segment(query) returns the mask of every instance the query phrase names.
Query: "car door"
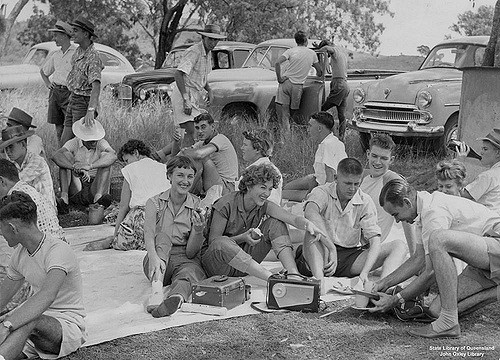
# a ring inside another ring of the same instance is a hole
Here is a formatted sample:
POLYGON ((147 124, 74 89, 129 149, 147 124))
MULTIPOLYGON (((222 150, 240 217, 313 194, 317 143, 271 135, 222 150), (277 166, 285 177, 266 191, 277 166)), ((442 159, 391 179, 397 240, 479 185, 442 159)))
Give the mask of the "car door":
POLYGON ((318 57, 324 76, 318 78, 316 71, 312 66, 311 69, 304 85, 299 114, 297 121, 303 124, 307 124, 309 116, 321 110, 321 106, 324 101, 326 93, 325 86, 325 78, 332 80, 331 79, 331 73, 329 73, 326 65, 329 62, 325 58, 325 52, 317 52, 318 57))

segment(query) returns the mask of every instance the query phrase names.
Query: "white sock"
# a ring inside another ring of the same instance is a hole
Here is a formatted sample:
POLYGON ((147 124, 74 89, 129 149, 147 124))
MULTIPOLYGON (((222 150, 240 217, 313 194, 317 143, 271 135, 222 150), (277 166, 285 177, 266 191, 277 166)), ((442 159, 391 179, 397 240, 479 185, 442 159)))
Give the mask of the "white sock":
POLYGON ((450 310, 442 308, 438 319, 431 324, 434 331, 438 332, 442 332, 450 329, 458 324, 458 310, 457 308, 450 310))

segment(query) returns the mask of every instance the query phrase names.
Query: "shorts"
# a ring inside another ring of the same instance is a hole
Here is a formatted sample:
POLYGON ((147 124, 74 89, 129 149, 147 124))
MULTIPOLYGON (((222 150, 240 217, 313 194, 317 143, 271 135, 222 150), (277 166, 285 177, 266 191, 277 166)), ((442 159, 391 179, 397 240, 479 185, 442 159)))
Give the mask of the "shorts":
MULTIPOLYGON (((74 93, 71 93, 68 103, 66 112, 66 116, 64 122, 64 127, 72 127, 73 123, 77 121, 86 116, 90 99, 90 96, 78 95, 74 93)), ((95 115, 97 118, 97 113, 95 115)))
POLYGON ((51 89, 49 93, 48 116, 47 121, 49 124, 60 125, 64 125, 67 109, 68 104, 71 93, 66 86, 59 85, 55 85, 54 89, 51 89))
MULTIPOLYGON (((337 253, 337 267, 335 273, 332 275, 335 277, 349 277, 349 278, 357 276, 359 274, 352 274, 351 269, 353 264, 356 260, 362 253, 368 249, 368 245, 362 246, 363 247, 346 248, 336 245, 337 253)), ((312 273, 306 260, 303 255, 303 245, 301 245, 296 249, 295 261, 300 274, 311 277, 312 273)))
POLYGON ((42 359, 57 359, 69 355, 81 347, 85 343, 87 336, 84 319, 78 315, 59 312, 48 310, 42 314, 44 315, 52 317, 60 322, 62 330, 62 340, 59 354, 44 353, 42 350, 36 348, 31 340, 28 339, 22 351, 28 358, 39 357, 42 359))
POLYGON ((303 84, 294 84, 288 79, 282 83, 278 85, 278 90, 275 102, 282 105, 289 105, 291 109, 296 110, 300 109, 300 104, 303 91, 303 84))

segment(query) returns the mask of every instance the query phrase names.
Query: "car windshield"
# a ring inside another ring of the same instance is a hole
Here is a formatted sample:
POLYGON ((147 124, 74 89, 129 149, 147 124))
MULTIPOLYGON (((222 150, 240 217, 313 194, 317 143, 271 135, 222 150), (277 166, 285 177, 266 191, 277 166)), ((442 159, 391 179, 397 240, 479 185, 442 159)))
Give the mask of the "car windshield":
POLYGON ((260 67, 265 68, 270 70, 274 70, 275 64, 280 55, 288 48, 283 47, 273 46, 262 46, 254 49, 247 59, 243 65, 243 67, 260 67))
POLYGON ((179 64, 182 58, 183 54, 186 49, 174 49, 168 54, 163 63, 162 68, 176 68, 179 64))
POLYGON ((424 61, 420 68, 421 69, 440 67, 455 68, 482 66, 482 60, 484 56, 485 46, 474 44, 448 44, 435 47, 432 50, 424 61))
POLYGON ((27 55, 24 58, 22 62, 24 64, 36 65, 40 67, 42 66, 46 59, 48 52, 49 51, 45 49, 31 48, 27 55))

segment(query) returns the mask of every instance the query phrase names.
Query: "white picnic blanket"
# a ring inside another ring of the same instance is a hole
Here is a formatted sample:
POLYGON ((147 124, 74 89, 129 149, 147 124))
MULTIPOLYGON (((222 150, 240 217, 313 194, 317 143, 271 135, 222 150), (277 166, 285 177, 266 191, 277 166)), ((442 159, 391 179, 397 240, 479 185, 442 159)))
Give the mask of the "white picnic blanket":
MULTIPOLYGON (((130 335, 144 333, 199 322, 223 319, 259 313, 250 307, 250 302, 254 301, 265 302, 266 282, 253 277, 246 277, 245 282, 252 285, 251 300, 227 312, 225 316, 217 316, 177 311, 173 316, 156 319, 145 311, 145 303, 151 292, 151 287, 143 273, 142 264, 146 251, 119 251, 115 250, 83 251, 85 244, 113 233, 113 227, 104 225, 67 229, 67 239, 74 249, 79 259, 82 273, 84 293, 84 303, 87 313, 87 321, 88 339, 84 346, 93 345, 130 335)), ((333 293, 329 293, 321 299, 328 302, 349 298, 347 296, 333 293)), ((353 285, 352 280, 346 279, 328 279, 327 289, 331 288, 334 282, 340 281, 346 285, 353 285)), ((265 262, 264 266, 270 269, 280 268, 278 262, 265 262)))

